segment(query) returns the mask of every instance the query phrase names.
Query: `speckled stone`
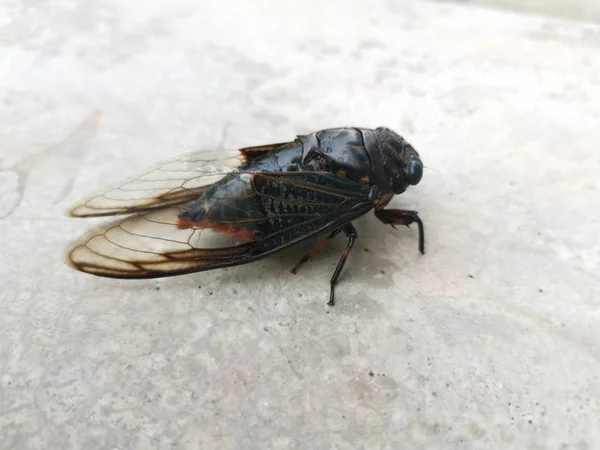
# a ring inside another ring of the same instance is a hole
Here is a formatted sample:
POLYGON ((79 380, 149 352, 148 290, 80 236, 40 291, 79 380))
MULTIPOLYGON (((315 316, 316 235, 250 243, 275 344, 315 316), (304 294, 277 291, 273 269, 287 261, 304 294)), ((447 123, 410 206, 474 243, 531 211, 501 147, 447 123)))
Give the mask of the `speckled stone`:
POLYGON ((223 0, 219 2, 110 0, 45 2, 6 0, 0 6, 0 449, 485 449, 600 448, 600 177, 600 27, 447 4, 347 0, 287 2, 272 0, 223 0), (252 265, 176 278, 138 282, 101 279, 77 273, 62 264, 61 253, 69 241, 97 221, 67 220, 61 212, 83 195, 180 153, 217 146, 222 140, 229 147, 277 142, 324 127, 357 125, 393 127, 419 150, 427 169, 421 184, 392 201, 395 206, 419 210, 427 229, 427 255, 418 254, 415 230, 386 228, 371 215, 355 222, 360 237, 337 289, 337 306, 327 308, 328 280, 345 242, 339 237, 294 276, 289 271, 304 249, 293 250, 252 265))

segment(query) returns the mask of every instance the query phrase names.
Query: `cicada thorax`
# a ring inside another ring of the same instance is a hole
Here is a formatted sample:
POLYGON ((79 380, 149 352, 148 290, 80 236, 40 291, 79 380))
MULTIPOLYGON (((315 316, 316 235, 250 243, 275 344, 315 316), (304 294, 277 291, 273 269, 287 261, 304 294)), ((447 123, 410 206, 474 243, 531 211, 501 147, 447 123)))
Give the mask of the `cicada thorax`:
POLYGON ((355 128, 335 128, 320 131, 309 135, 299 137, 303 145, 303 166, 315 170, 326 171, 362 184, 371 184, 371 164, 368 153, 366 152, 364 140, 361 131, 355 128))
MULTIPOLYGON (((244 148, 240 150, 245 162, 240 169, 247 172, 300 171, 325 172, 340 176, 362 184, 371 184, 373 180, 371 158, 364 139, 364 131, 371 131, 354 128, 334 128, 299 136, 295 141, 284 143, 244 148)), ((378 144, 373 138, 371 145, 378 144)))

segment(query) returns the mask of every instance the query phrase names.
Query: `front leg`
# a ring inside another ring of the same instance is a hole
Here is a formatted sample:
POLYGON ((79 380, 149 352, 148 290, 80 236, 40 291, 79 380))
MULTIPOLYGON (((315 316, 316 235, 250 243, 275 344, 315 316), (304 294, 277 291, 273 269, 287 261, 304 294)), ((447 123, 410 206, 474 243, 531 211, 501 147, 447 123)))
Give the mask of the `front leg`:
POLYGON ((405 225, 410 228, 410 224, 416 223, 418 227, 419 239, 418 246, 419 244, 419 251, 424 255, 424 229, 423 224, 416 211, 393 209, 389 209, 376 210, 375 214, 378 219, 385 224, 391 224, 395 229, 395 225, 405 225))

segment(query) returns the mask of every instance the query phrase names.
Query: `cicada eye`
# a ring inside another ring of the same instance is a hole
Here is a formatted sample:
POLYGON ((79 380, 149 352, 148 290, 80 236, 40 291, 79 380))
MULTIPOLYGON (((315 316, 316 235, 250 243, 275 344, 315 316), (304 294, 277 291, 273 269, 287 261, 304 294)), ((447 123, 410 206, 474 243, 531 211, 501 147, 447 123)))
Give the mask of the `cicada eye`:
POLYGON ((422 178, 423 172, 423 166, 420 160, 413 160, 408 163, 407 167, 408 179, 409 184, 414 186, 418 184, 422 178))

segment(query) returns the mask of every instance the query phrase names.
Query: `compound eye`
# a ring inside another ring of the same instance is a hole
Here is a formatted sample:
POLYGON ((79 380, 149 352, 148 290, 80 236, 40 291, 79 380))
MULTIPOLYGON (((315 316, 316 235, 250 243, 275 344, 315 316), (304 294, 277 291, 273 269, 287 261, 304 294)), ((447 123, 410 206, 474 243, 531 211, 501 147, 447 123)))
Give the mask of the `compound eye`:
POLYGON ((418 184, 422 178, 423 172, 423 166, 420 160, 413 160, 408 163, 407 167, 408 179, 408 183, 413 186, 418 184))

